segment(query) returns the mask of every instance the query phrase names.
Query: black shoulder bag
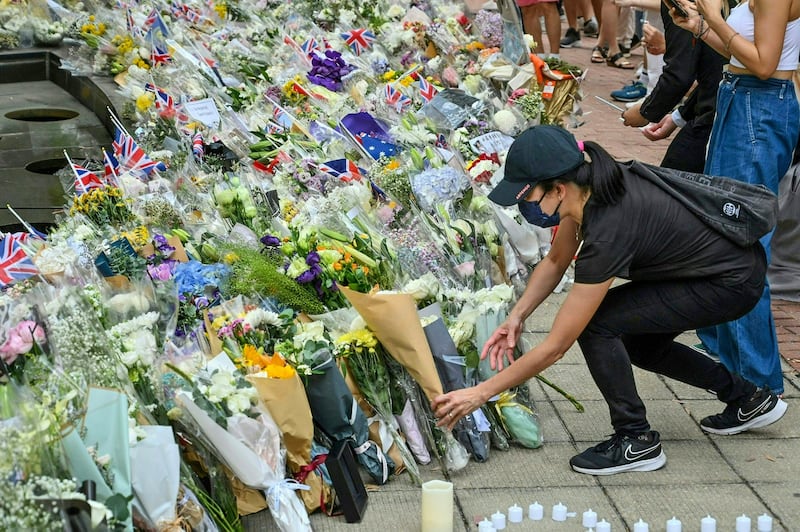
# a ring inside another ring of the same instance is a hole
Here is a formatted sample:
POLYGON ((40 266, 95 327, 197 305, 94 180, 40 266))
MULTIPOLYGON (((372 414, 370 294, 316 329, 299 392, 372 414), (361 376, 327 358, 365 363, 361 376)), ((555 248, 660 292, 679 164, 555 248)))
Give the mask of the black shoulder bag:
POLYGON ((741 247, 748 247, 775 228, 778 212, 778 197, 763 185, 753 185, 727 177, 703 175, 645 164, 637 161, 632 161, 630 168, 633 173, 654 183, 675 198, 710 227, 741 247))

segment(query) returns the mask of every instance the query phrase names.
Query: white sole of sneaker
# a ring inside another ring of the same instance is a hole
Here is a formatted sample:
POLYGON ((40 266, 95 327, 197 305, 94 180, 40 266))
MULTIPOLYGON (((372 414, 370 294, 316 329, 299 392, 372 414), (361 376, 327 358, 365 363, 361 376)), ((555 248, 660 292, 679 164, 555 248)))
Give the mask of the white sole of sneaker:
POLYGON ((774 408, 768 412, 749 421, 739 426, 728 429, 717 429, 710 427, 706 427, 701 424, 701 428, 704 432, 721 435, 734 435, 748 430, 765 427, 774 423, 781 419, 785 413, 788 407, 787 403, 779 399, 774 408))
POLYGON ((601 469, 589 469, 575 466, 571 466, 573 470, 580 473, 597 476, 604 476, 627 472, 644 472, 657 470, 663 467, 666 463, 666 456, 662 449, 660 454, 656 457, 651 459, 633 462, 625 465, 601 469))

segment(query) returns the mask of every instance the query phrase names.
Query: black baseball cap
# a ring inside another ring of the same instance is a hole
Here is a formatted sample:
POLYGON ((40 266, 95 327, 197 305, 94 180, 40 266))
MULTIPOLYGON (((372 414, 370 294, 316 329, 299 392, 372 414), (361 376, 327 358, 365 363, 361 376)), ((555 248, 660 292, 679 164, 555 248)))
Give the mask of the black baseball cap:
POLYGON ((505 163, 504 177, 488 195, 489 199, 502 206, 510 206, 519 203, 538 182, 561 176, 580 166, 584 161, 584 156, 574 136, 564 128, 553 125, 537 125, 526 130, 515 139, 508 152, 505 163))

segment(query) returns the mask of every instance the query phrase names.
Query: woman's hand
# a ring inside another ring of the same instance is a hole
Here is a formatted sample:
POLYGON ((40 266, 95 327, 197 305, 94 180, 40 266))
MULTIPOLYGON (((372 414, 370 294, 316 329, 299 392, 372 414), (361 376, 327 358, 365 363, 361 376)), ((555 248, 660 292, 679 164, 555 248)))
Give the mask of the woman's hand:
POLYGON ((489 356, 491 368, 499 371, 503 369, 504 365, 504 358, 507 356, 510 362, 514 361, 513 353, 522 331, 522 320, 514 315, 512 313, 494 332, 484 345, 481 354, 481 360, 489 356))
POLYGON ((653 55, 663 55, 666 50, 665 38, 664 34, 653 26, 646 22, 643 26, 643 41, 645 44, 647 52, 653 55))
POLYGON ((671 114, 667 114, 657 123, 652 123, 644 127, 642 130, 643 135, 648 139, 652 141, 656 141, 665 139, 670 136, 677 127, 673 119, 671 114))
POLYGON ((702 14, 706 20, 713 20, 716 18, 722 19, 722 0, 695 0, 696 8, 700 14, 702 14))
POLYGON ((472 387, 457 390, 439 396, 434 399, 431 404, 432 409, 437 419, 437 426, 446 428, 451 431, 458 420, 480 408, 488 399, 484 397, 477 385, 472 387))
POLYGON ((669 12, 675 24, 683 29, 696 34, 701 30, 700 26, 703 20, 699 14, 695 3, 687 0, 670 0, 665 2, 669 8, 669 12), (688 16, 686 17, 681 16, 674 7, 670 7, 672 3, 679 4, 685 10, 688 16))
POLYGON ((623 125, 630 127, 642 127, 649 124, 649 120, 642 116, 640 110, 641 104, 637 104, 627 109, 622 113, 623 125))

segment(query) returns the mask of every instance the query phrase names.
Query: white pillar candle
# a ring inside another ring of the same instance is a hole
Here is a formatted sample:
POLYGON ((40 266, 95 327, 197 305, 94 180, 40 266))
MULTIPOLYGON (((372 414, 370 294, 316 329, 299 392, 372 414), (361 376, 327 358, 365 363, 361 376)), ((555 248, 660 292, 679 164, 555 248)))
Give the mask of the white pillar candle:
POLYGON ((582 521, 582 525, 587 528, 594 527, 597 523, 597 513, 590 509, 589 509, 583 513, 582 521))
POLYGON ((633 532, 649 532, 649 525, 640 518, 639 521, 634 524, 633 532))
POLYGON ((422 532, 452 532, 453 528, 453 484, 449 482, 438 480, 432 480, 422 484, 422 532))
POLYGON ((543 519, 543 506, 537 502, 529 505, 528 514, 529 519, 534 520, 539 520, 543 519))
POLYGON ((716 520, 708 514, 707 516, 701 519, 701 532, 716 532, 716 520))
POLYGON ((497 512, 491 515, 492 524, 496 530, 504 530, 506 527, 506 517, 503 513, 498 510, 497 512))
POLYGON ((522 522, 523 518, 523 511, 521 507, 516 504, 508 508, 508 521, 511 523, 518 523, 522 522))
POLYGON ((566 521, 567 507, 560 502, 557 504, 552 506, 552 519, 555 521, 566 521))
POLYGON ((479 521, 478 528, 479 532, 496 532, 496 529, 494 527, 492 522, 485 518, 480 523, 479 521))
POLYGON ((757 528, 758 532, 772 532, 773 526, 773 521, 772 517, 765 513, 757 517, 757 528))
POLYGON ((680 520, 673 516, 674 517, 666 522, 666 532, 682 532, 682 525, 680 520))
POLYGON ((611 532, 611 524, 604 520, 603 518, 601 521, 597 523, 595 528, 596 532, 611 532))
POLYGON ((747 515, 743 514, 736 518, 736 522, 735 529, 736 532, 751 532, 751 519, 747 515))

